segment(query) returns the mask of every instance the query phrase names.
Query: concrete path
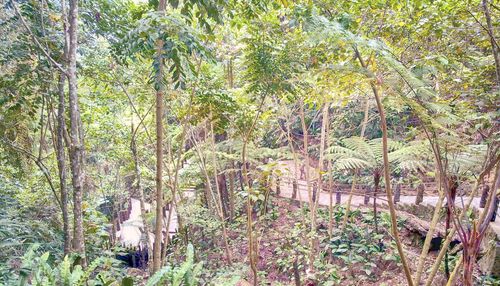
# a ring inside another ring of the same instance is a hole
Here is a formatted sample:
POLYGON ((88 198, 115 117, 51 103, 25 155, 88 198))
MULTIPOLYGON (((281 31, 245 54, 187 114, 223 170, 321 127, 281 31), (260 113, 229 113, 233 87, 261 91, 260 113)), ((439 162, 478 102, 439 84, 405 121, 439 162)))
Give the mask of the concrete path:
MULTIPOLYGON (((131 205, 131 209, 130 213, 129 218, 120 225, 120 230, 116 232, 116 236, 119 242, 125 247, 141 248, 145 246, 141 244, 145 241, 141 241, 142 234, 144 226, 143 221, 141 215, 140 205, 140 201, 136 199, 131 198, 129 202, 131 205)), ((168 233, 171 238, 176 232, 178 227, 177 215, 174 207, 172 210, 173 211, 170 224, 168 233)), ((166 222, 168 214, 167 210, 163 219, 163 225, 164 227, 162 237, 163 242, 163 237, 166 231, 166 222)), ((150 232, 149 234, 150 238, 150 242, 153 243, 155 237, 154 233, 150 232)), ((149 203, 145 203, 145 208, 147 212, 151 211, 151 207, 149 203)), ((153 246, 149 246, 151 250, 153 246)))
MULTIPOLYGON (((297 200, 305 202, 309 201, 305 180, 299 180, 298 183, 297 200)), ((292 198, 293 186, 290 182, 280 182, 280 196, 288 198, 292 198)), ((325 206, 329 206, 330 202, 330 194, 326 192, 319 192, 319 204, 325 206)), ((353 195, 351 205, 355 207, 364 206, 364 195, 358 195, 353 195)), ((424 196, 422 205, 427 205, 436 206, 438 200, 438 196, 424 196)), ((416 196, 405 195, 401 195, 399 204, 414 204, 415 202, 416 196)), ((497 238, 500 238, 500 217, 497 217, 496 221, 489 224, 497 234, 497 238)), ((387 205, 387 198, 383 192, 377 196, 377 204, 382 206, 387 205)), ((468 203, 468 197, 457 197, 455 203, 457 207, 462 207, 468 203)), ((481 211, 483 210, 479 207, 480 197, 475 197, 472 202, 472 207, 481 211)), ((350 194, 343 193, 341 196, 341 204, 346 205, 350 194)), ((332 202, 334 206, 336 201, 335 193, 332 196, 332 202)), ((373 205, 373 198, 370 198, 369 205, 373 205)), ((444 202, 446 204, 446 198, 444 202)))

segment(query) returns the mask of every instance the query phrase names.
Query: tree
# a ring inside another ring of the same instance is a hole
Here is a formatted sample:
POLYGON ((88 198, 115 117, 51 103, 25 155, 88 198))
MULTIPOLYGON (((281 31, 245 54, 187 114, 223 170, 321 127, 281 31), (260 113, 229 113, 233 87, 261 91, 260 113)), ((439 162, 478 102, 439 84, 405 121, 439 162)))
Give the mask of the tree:
MULTIPOLYGON (((163 224, 163 219, 164 215, 163 208, 163 191, 162 187, 163 179, 163 127, 163 104, 164 82, 164 66, 162 54, 162 50, 164 43, 160 37, 156 44, 156 55, 155 62, 157 70, 155 76, 156 98, 156 111, 155 115, 156 119, 156 195, 156 213, 155 234, 155 238, 153 252, 153 265, 152 269, 153 273, 159 270, 161 265, 161 243, 163 224)), ((166 7, 166 0, 160 0, 158 6, 158 11, 160 15, 164 15, 166 7)), ((168 228, 166 234, 168 237, 168 228)))
POLYGON ((78 44, 78 0, 69 0, 69 25, 68 32, 69 36, 68 59, 68 68, 67 72, 68 76, 69 94, 70 133, 70 146, 69 151, 71 166, 73 189, 73 211, 74 223, 73 246, 74 251, 80 255, 82 260, 82 264, 86 266, 85 249, 85 240, 83 222, 83 212, 82 208, 83 196, 83 186, 85 177, 84 172, 84 148, 83 139, 84 133, 81 121, 78 101, 77 80, 77 69, 76 60, 78 44))

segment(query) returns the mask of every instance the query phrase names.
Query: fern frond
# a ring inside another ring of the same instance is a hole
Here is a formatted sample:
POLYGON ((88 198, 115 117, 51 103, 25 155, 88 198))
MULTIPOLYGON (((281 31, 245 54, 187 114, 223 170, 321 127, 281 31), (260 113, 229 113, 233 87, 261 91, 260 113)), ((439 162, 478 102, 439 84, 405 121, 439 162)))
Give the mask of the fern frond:
POLYGON ((372 165, 368 162, 364 160, 356 158, 344 158, 337 160, 334 164, 334 168, 338 170, 353 170, 372 167, 372 165))
POLYGON ((153 276, 149 278, 146 284, 146 286, 153 286, 162 285, 159 283, 163 283, 166 279, 167 281, 168 276, 171 275, 172 269, 171 267, 167 265, 156 272, 153 276))

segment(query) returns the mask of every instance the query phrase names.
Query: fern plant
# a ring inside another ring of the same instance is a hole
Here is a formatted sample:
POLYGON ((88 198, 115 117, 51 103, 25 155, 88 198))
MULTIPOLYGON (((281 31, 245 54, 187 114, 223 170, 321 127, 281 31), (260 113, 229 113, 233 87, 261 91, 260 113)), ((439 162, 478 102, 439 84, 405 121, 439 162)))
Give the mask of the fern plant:
MULTIPOLYGON (((383 162, 382 143, 381 137, 369 140, 362 137, 351 137, 340 140, 337 145, 328 148, 326 158, 333 161, 334 168, 338 170, 351 170, 359 173, 360 170, 366 170, 372 175, 374 189, 373 193, 374 197, 374 222, 376 230, 377 228, 377 220, 376 197, 381 181, 384 166, 383 162)), ((397 141, 389 140, 388 144, 389 158, 391 162, 397 164, 397 168, 406 170, 423 172, 427 169, 428 157, 429 152, 424 152, 426 145, 418 143, 407 145, 397 141)))
MULTIPOLYGON (((382 142, 380 138, 368 140, 361 137, 349 137, 341 140, 335 145, 327 149, 327 154, 326 158, 333 161, 335 169, 340 170, 369 170, 376 181, 376 176, 380 176, 383 168, 382 147, 382 142)), ((422 141, 416 141, 406 144, 398 141, 388 140, 389 147, 389 160, 396 168, 408 171, 417 171, 422 172, 429 169, 432 158, 431 152, 427 143, 422 141)))
MULTIPOLYGON (((72 256, 67 256, 58 264, 54 264, 53 259, 48 251, 40 255, 39 252, 40 246, 36 244, 31 246, 21 259, 21 265, 17 277, 13 277, 8 281, 13 285, 17 285, 22 286, 26 285, 43 286, 50 286, 54 285, 69 286, 102 285, 96 281, 101 279, 94 279, 99 275, 95 275, 97 269, 102 268, 99 272, 106 272, 113 267, 118 268, 119 266, 114 259, 107 257, 100 257, 95 260, 84 270, 80 265, 75 265, 76 257, 72 256)), ((119 277, 115 278, 107 282, 117 283, 119 277)))
POLYGON ((168 265, 161 269, 157 272, 147 281, 146 286, 156 286, 163 285, 164 282, 168 282, 169 285, 176 286, 194 286, 198 285, 198 275, 200 274, 202 267, 202 262, 194 263, 194 247, 190 243, 187 247, 186 260, 178 267, 172 267, 168 265))

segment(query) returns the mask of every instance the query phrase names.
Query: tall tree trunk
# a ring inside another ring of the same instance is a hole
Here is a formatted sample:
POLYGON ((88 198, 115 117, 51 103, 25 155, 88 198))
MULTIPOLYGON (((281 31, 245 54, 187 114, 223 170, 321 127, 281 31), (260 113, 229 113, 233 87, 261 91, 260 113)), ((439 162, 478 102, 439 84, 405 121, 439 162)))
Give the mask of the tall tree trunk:
POLYGON ((392 200, 393 194, 392 194, 390 178, 390 171, 388 155, 388 137, 387 126, 384 109, 379 95, 378 90, 374 83, 371 83, 372 88, 376 101, 379 114, 381 121, 382 136, 382 141, 384 168, 384 178, 385 182, 387 199, 391 218, 391 225, 392 233, 396 242, 396 244, 407 280, 409 286, 414 286, 413 279, 411 273, 403 248, 399 235, 397 227, 397 217, 393 201, 392 200))
POLYGON ((78 0, 69 0, 69 27, 68 31, 69 37, 68 62, 69 105, 70 123, 70 156, 73 190, 73 209, 74 223, 73 246, 74 251, 80 255, 82 265, 86 267, 85 248, 85 243, 82 208, 84 171, 84 162, 83 158, 84 148, 82 144, 83 140, 82 136, 83 132, 81 129, 77 90, 76 57, 78 42, 77 43, 78 25, 78 0))
MULTIPOLYGON (((64 136, 66 131, 65 114, 66 110, 65 95, 65 88, 66 74, 62 72, 60 74, 58 86, 58 101, 57 124, 56 154, 60 186, 60 192, 63 222, 64 244, 64 254, 66 255, 70 253, 72 249, 71 240, 71 233, 69 220, 68 199, 68 193, 66 179, 67 181, 67 174, 64 136)), ((64 33, 64 45, 63 49, 62 62, 61 66, 66 69, 67 65, 67 61, 69 44, 67 18, 66 2, 64 0, 61 2, 62 10, 62 16, 64 33)))
MULTIPOLYGON (((382 146, 384 169, 384 178, 385 182, 387 199, 388 203, 391 220, 391 228, 401 260, 404 272, 409 286, 413 286, 414 284, 410 268, 407 261, 399 235, 397 227, 397 217, 393 201, 392 200, 393 195, 392 194, 390 178, 390 172, 388 154, 388 134, 384 108, 382 104, 378 89, 374 81, 370 83, 376 103, 380 118, 380 123, 382 131, 382 146)), ((356 57, 357 57, 362 67, 367 69, 367 66, 356 47, 355 49, 356 57)))
MULTIPOLYGON (((156 92, 156 179, 156 210, 155 233, 155 237, 153 249, 153 267, 152 272, 154 273, 160 269, 161 265, 161 247, 163 223, 163 219, 164 215, 163 210, 163 191, 162 187, 163 155, 163 108, 164 86, 163 82, 164 72, 164 65, 162 57, 163 40, 158 40, 156 44, 156 63, 158 68, 155 82, 157 91, 156 92)), ((159 0, 158 11, 162 14, 164 14, 166 9, 166 0, 159 0)))
POLYGON ((252 124, 245 135, 244 134, 241 156, 242 170, 241 172, 244 184, 247 189, 248 194, 247 195, 246 209, 247 215, 247 227, 248 249, 248 255, 250 266, 253 276, 253 285, 258 286, 258 271, 257 267, 258 257, 258 250, 253 231, 253 219, 252 215, 253 201, 252 203, 253 188, 252 183, 249 178, 249 174, 247 164, 247 146, 250 140, 258 119, 261 113, 261 110, 267 96, 264 94, 257 110, 257 113, 253 120, 252 124))

